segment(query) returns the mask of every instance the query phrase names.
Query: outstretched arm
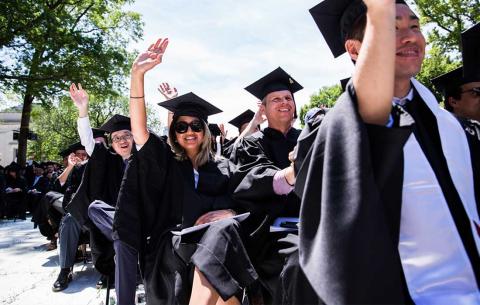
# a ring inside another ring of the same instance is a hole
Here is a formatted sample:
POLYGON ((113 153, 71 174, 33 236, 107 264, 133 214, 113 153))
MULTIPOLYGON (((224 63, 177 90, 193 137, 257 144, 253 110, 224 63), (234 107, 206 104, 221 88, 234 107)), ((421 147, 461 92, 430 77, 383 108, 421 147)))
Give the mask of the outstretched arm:
POLYGON ((77 120, 77 130, 82 144, 85 148, 89 156, 92 156, 94 149, 95 145, 95 141, 93 137, 93 133, 90 124, 88 114, 88 106, 89 100, 87 92, 83 89, 80 83, 78 84, 78 88, 73 82, 70 87, 70 96, 75 105, 79 111, 79 117, 77 120))
POLYGON ((353 82, 358 99, 359 111, 362 118, 366 123, 382 125, 386 124, 391 111, 394 88, 395 60, 396 36, 395 19, 396 15, 395 0, 363 0, 368 8, 367 15, 367 22, 363 42, 357 59, 355 72, 353 76, 353 82))
POLYGON ((71 153, 68 157, 68 164, 67 166, 60 176, 57 178, 61 186, 63 186, 67 180, 68 177, 76 164, 80 162, 78 158, 76 157, 74 153, 71 153))
POLYGON ((143 145, 148 140, 149 134, 147 127, 147 120, 144 94, 144 77, 145 73, 161 63, 163 55, 168 45, 168 38, 164 39, 158 39, 155 44, 150 45, 147 51, 139 54, 132 66, 131 73, 130 102, 130 116, 132 133, 134 137, 134 140, 137 145, 143 145))

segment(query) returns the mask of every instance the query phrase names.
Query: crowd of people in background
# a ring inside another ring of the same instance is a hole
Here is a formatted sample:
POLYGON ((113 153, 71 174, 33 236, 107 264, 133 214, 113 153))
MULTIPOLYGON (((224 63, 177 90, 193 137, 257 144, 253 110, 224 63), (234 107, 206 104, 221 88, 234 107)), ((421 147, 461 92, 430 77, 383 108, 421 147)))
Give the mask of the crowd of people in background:
POLYGON ((1 217, 25 219, 28 210, 34 223, 51 242, 47 250, 59 248, 60 273, 52 288, 56 292, 66 289, 71 280, 77 249, 84 235, 90 245, 93 264, 102 275, 97 286, 116 286, 117 304, 134 304, 136 286, 143 281, 148 304, 410 304, 480 304, 480 47, 480 23, 462 34, 463 66, 432 81, 444 95, 447 111, 441 108, 430 90, 414 79, 422 65, 426 44, 420 29, 418 18, 404 1, 348 1, 326 0, 312 9, 311 13, 335 57, 347 52, 356 66, 351 80, 344 83, 344 92, 333 109, 314 108, 302 118, 305 128, 301 130, 292 127, 298 118, 294 94, 304 87, 280 66, 244 88, 258 100, 257 112, 247 110, 228 122, 238 128, 239 136, 227 139, 223 124, 208 124, 209 117, 223 111, 192 92, 179 95, 176 89, 165 82, 158 88, 167 100, 159 104, 169 111, 168 136, 157 136, 147 128, 144 82, 149 71, 161 65, 170 40, 159 39, 137 57, 132 66, 130 90, 130 117, 115 114, 98 129, 90 127, 88 94, 79 83, 70 85, 70 96, 78 112, 77 126, 80 140, 62 152, 63 164, 30 162, 25 169, 12 162, 1 177, 1 217))
POLYGON ((75 167, 80 168, 87 160, 85 152, 80 143, 75 143, 60 152, 60 155, 63 159, 62 164, 55 161, 46 161, 38 162, 34 160, 27 161, 27 165, 23 167, 18 164, 14 161, 4 168, 0 166, 0 219, 15 220, 26 220, 26 216, 30 215, 35 228, 39 228, 40 231, 50 242, 47 248, 48 251, 56 249, 57 245, 59 222, 63 213, 62 201, 63 197, 66 192, 71 194, 75 192, 75 187, 66 187, 72 184, 72 178, 70 174, 75 167), (69 183, 61 182, 62 178, 67 179, 69 183))

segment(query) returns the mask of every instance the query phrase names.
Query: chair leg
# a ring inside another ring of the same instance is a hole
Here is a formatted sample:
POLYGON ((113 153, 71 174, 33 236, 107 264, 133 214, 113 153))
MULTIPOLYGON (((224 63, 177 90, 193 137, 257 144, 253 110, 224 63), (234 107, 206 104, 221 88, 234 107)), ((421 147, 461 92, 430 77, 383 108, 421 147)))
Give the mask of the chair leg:
POLYGON ((79 247, 81 247, 81 249, 83 257, 84 264, 87 264, 88 259, 87 257, 86 244, 83 244, 79 247))
POLYGON ((107 286, 105 305, 109 305, 110 288, 110 276, 107 276, 107 286))

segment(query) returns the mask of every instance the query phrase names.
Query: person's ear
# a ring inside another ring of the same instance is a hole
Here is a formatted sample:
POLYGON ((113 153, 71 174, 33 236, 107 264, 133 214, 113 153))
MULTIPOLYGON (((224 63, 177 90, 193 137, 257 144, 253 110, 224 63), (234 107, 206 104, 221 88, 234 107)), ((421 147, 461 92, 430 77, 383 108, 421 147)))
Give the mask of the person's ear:
POLYGON ((351 39, 350 39, 345 42, 345 48, 347 52, 353 61, 357 61, 360 50, 361 44, 361 42, 357 40, 351 39))
POLYGON ((458 101, 456 99, 452 97, 448 97, 447 102, 452 108, 457 108, 458 106, 458 101))

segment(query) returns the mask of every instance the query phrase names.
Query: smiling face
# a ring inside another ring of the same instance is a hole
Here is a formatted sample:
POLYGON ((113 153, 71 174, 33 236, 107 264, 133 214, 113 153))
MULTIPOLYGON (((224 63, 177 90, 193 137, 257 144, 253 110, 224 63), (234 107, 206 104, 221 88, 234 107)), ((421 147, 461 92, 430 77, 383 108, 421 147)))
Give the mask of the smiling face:
POLYGON ((294 116, 295 110, 295 103, 292 95, 289 90, 282 90, 269 93, 264 99, 265 114, 267 118, 269 126, 281 130, 286 127, 290 127, 294 116))
POLYGON ((411 10, 407 5, 401 4, 396 4, 396 50, 395 73, 395 79, 409 79, 419 73, 425 54, 425 50, 426 44, 424 36, 420 30, 419 19, 411 10))
POLYGON ((112 143, 112 147, 116 153, 122 157, 124 159, 128 158, 131 154, 131 152, 133 144, 133 137, 130 131, 128 130, 121 130, 111 133, 112 143))
POLYGON ((185 151, 189 157, 194 156, 198 154, 201 148, 202 143, 204 140, 205 131, 204 130, 204 125, 201 120, 196 117, 190 116, 179 116, 177 120, 173 124, 175 125, 179 123, 194 124, 200 123, 203 129, 199 131, 194 131, 190 125, 184 133, 175 132, 176 139, 178 143, 185 151))
MULTIPOLYGON (((425 53, 426 42, 424 36, 420 30, 419 19, 406 4, 396 4, 396 36, 395 81, 408 80, 418 74, 421 68, 425 53)), ((358 22, 358 27, 355 31, 356 35, 345 42, 345 47, 353 61, 357 61, 359 53, 361 49, 363 37, 365 29, 365 22, 358 22)))

